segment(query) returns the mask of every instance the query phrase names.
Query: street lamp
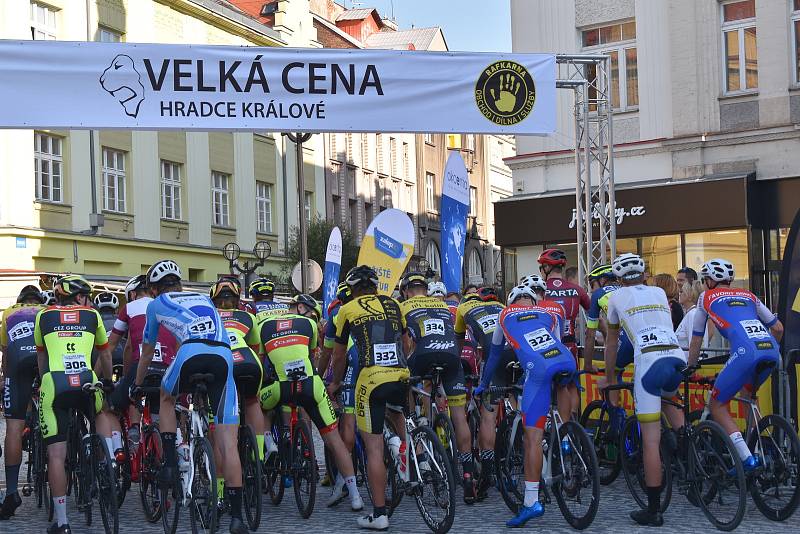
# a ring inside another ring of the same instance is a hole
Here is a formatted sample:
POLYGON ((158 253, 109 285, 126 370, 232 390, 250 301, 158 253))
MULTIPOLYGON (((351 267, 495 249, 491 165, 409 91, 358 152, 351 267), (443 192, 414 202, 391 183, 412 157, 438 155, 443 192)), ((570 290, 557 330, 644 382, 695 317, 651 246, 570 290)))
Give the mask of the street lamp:
POLYGON ((243 266, 237 261, 240 256, 241 252, 239 245, 234 242, 227 243, 222 249, 222 254, 229 262, 229 268, 232 274, 244 274, 245 278, 244 289, 245 287, 245 298, 249 297, 249 292, 248 288, 251 276, 259 267, 263 266, 266 260, 271 255, 271 245, 266 241, 258 241, 253 248, 253 255, 259 260, 251 265, 250 260, 244 261, 243 266))
POLYGON ((429 280, 429 282, 438 274, 432 269, 428 260, 423 258, 418 263, 418 267, 420 271, 424 274, 425 278, 429 280))

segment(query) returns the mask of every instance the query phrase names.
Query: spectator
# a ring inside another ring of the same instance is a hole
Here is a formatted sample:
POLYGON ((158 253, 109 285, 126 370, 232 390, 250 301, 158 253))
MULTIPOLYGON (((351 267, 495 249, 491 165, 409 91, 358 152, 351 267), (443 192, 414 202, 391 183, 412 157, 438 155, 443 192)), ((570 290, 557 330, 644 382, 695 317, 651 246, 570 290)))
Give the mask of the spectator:
POLYGON ((684 311, 678 301, 679 297, 679 288, 676 280, 671 274, 662 273, 654 276, 648 283, 648 285, 659 287, 665 292, 671 309, 673 328, 676 330, 684 316, 684 311))
POLYGON ((570 282, 576 285, 581 285, 578 280, 578 268, 574 266, 570 266, 565 271, 565 279, 570 282))
MULTIPOLYGON (((676 330, 677 338, 681 347, 688 356, 688 347, 692 336, 693 326, 693 318, 696 311, 696 304, 700 295, 704 289, 701 283, 695 280, 682 285, 679 294, 679 301, 684 311, 684 316, 676 330)), ((707 328, 703 346, 707 346, 708 329, 707 328)))
POLYGON ((467 284, 464 290, 464 295, 474 294, 478 292, 478 286, 474 284, 467 284))
POLYGON ((693 269, 685 266, 678 270, 676 279, 680 289, 686 282, 692 283, 698 280, 698 276, 697 272, 693 269))

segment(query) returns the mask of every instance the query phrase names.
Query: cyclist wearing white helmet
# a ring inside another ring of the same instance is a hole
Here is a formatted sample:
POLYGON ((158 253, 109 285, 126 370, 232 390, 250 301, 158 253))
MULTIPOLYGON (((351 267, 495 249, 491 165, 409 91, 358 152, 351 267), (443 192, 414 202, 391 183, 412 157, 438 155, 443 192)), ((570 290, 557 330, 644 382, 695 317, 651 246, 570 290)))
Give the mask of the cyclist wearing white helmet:
POLYGON ((41 292, 42 296, 44 300, 44 305, 47 306, 51 306, 56 304, 56 301, 53 290, 46 290, 41 292))
MULTIPOLYGON (((663 524, 663 517, 660 510, 660 498, 662 482, 662 467, 660 453, 662 397, 672 397, 677 391, 682 379, 681 370, 686 366, 686 358, 673 331, 670 307, 665 293, 661 288, 644 285, 645 262, 637 254, 626 253, 619 256, 612 263, 613 274, 621 281, 622 287, 609 294, 607 308, 607 320, 608 326, 605 351, 605 371, 608 384, 617 383, 616 365, 621 325, 634 346, 634 387, 635 409, 640 424, 643 442, 645 479, 648 502, 647 509, 631 512, 630 517, 640 525, 659 526, 663 524)), ((665 413, 675 429, 683 426, 682 414, 672 407, 665 407, 665 413)), ((618 405, 618 392, 610 392, 612 404, 618 405)))
MULTIPOLYGON (((160 327, 170 331, 180 346, 174 359, 163 377, 160 407, 160 424, 164 464, 159 473, 159 483, 166 486, 175 484, 177 477, 176 429, 175 404, 177 395, 185 392, 189 376, 196 373, 207 373, 215 376, 215 380, 208 384, 208 394, 217 425, 214 433, 215 449, 222 451, 236 451, 239 420, 237 390, 233 376, 233 356, 229 345, 230 339, 220 316, 208 295, 183 291, 179 266, 173 260, 161 260, 149 268, 146 281, 154 290, 157 296, 148 304, 142 351, 134 385, 131 388, 131 396, 135 395, 138 388, 143 382, 148 368, 155 354, 160 327)), ((229 532, 245 534, 249 531, 242 521, 242 471, 238 454, 222 454, 220 468, 225 478, 225 501, 230 504, 231 517, 229 532)))
POLYGON ((443 282, 437 281, 428 283, 427 294, 428 296, 435 297, 443 301, 447 293, 447 289, 443 282))
POLYGON ((783 334, 783 325, 750 290, 729 287, 735 276, 735 270, 732 263, 724 259, 713 259, 702 265, 701 276, 707 290, 699 295, 693 326, 693 334, 689 349, 689 362, 692 366, 697 362, 707 322, 710 317, 721 334, 730 342, 731 356, 726 365, 715 380, 710 405, 713 420, 719 423, 729 435, 742 461, 745 471, 749 472, 761 465, 760 458, 753 456, 731 416, 728 407, 730 401, 742 388, 753 393, 766 380, 780 360, 779 342, 783 334))
MULTIPOLYGON (((113 293, 106 291, 98 293, 94 298, 92 303, 99 312, 107 332, 112 332, 117 317, 117 310, 119 307, 119 298, 113 293)), ((115 344, 114 348, 109 348, 112 352, 112 363, 114 367, 123 365, 123 353, 124 345, 115 344)))

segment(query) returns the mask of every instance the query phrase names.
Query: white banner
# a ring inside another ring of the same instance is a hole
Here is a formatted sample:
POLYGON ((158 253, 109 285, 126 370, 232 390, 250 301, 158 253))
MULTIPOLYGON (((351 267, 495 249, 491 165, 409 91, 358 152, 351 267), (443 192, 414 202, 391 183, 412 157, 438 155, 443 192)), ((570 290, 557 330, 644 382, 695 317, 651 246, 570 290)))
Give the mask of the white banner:
POLYGON ((554 55, 371 50, 310 49, 47 41, 0 41, 0 127, 19 128, 166 129, 300 131, 359 131, 545 134, 555 130, 555 59, 554 55))

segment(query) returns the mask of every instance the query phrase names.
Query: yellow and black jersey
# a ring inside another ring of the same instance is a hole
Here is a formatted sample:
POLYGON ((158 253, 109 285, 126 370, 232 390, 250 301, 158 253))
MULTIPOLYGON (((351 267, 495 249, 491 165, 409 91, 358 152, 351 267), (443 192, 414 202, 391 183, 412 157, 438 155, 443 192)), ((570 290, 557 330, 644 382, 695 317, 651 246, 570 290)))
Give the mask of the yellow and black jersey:
POLYGON ((436 298, 427 296, 415 296, 401 303, 401 308, 408 331, 415 344, 414 354, 443 353, 449 353, 456 356, 460 356, 456 346, 456 340, 454 330, 454 323, 448 305, 436 298))
POLYGON ((255 317, 250 313, 246 311, 235 309, 219 309, 218 311, 227 332, 231 349, 234 350, 250 347, 258 354, 260 342, 258 330, 255 317))
POLYGON ((498 319, 499 315, 503 308, 503 305, 496 301, 487 302, 478 300, 469 300, 460 304, 457 309, 455 328, 455 332, 457 336, 464 337, 468 327, 471 331, 473 337, 480 345, 487 354, 491 344, 493 332, 499 325, 498 319))
POLYGON ((336 321, 336 343, 346 345, 350 336, 357 350, 361 368, 373 366, 406 368, 407 363, 401 348, 401 337, 406 324, 398 302, 390 297, 382 295, 363 295, 340 307, 336 321))
POLYGON ((38 352, 46 351, 48 356, 46 366, 41 372, 61 371, 69 375, 78 374, 91 368, 91 355, 94 348, 101 350, 107 347, 108 340, 101 316, 95 309, 83 306, 53 306, 40 311, 36 316, 34 334, 34 340, 38 352))

